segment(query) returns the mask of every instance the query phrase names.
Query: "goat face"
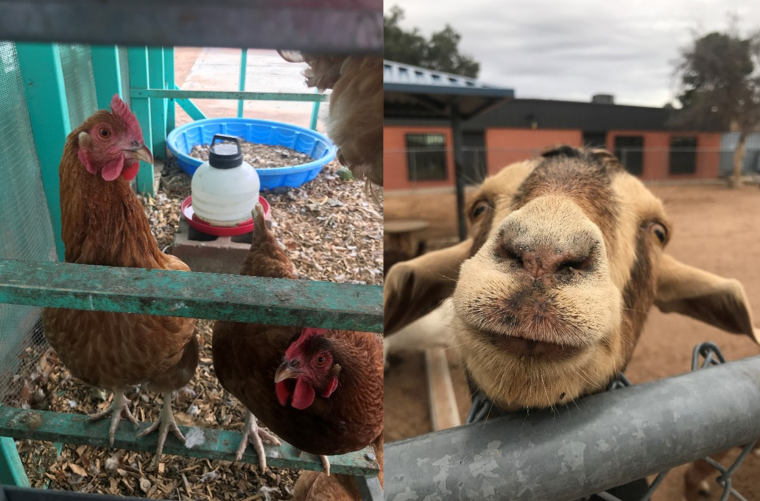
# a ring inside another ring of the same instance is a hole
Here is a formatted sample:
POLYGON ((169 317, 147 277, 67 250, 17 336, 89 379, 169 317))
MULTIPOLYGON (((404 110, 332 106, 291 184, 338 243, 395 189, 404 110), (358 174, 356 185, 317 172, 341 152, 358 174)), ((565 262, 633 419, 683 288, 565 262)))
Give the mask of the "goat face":
POLYGON ((606 151, 561 147, 545 152, 541 158, 512 165, 484 182, 469 209, 470 239, 454 247, 392 267, 385 285, 386 335, 428 311, 436 302, 453 292, 454 316, 452 330, 472 381, 498 405, 506 409, 551 406, 603 388, 628 363, 651 306, 687 314, 733 332, 754 336, 750 314, 741 284, 678 263, 664 252, 672 231, 660 201, 606 151))

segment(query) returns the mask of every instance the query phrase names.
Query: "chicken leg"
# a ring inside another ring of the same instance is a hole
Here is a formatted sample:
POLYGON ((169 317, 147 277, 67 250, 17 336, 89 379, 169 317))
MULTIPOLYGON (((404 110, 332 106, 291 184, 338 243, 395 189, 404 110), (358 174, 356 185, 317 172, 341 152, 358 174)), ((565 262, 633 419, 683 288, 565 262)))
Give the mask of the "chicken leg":
POLYGON ((103 411, 88 416, 88 422, 93 422, 101 419, 111 414, 111 424, 109 430, 109 437, 110 445, 114 446, 115 432, 122 417, 125 417, 137 427, 140 425, 129 409, 130 400, 125 397, 124 390, 114 390, 114 395, 112 403, 108 408, 103 411))
POLYGON ((236 460, 240 462, 249 442, 252 446, 253 445, 259 458, 259 464, 262 471, 266 470, 266 458, 262 440, 266 441, 272 445, 281 446, 281 443, 277 437, 258 426, 255 416, 249 411, 247 411, 244 426, 243 437, 236 453, 236 460))
POLYGON ((170 430, 184 445, 185 438, 180 431, 175 421, 172 410, 171 404, 172 396, 172 391, 163 393, 163 404, 159 419, 146 429, 137 435, 139 439, 153 432, 157 429, 159 430, 158 445, 156 455, 154 458, 154 463, 158 461, 162 453, 163 448, 167 436, 170 430))

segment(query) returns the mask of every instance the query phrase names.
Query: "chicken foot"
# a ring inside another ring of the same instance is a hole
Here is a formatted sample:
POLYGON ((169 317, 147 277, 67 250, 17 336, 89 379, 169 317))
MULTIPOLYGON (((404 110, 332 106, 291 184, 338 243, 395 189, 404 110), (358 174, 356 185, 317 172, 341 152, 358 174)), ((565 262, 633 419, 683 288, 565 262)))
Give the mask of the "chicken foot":
POLYGON ((249 442, 252 446, 253 445, 259 458, 259 464, 262 471, 266 470, 266 458, 262 440, 266 441, 272 445, 280 446, 282 444, 277 437, 258 426, 255 416, 249 410, 246 415, 243 433, 243 437, 236 453, 236 460, 240 462, 249 442))
POLYGON ((123 390, 114 390, 114 396, 111 405, 105 410, 88 416, 88 421, 93 422, 101 419, 111 414, 111 424, 109 430, 109 435, 110 445, 114 446, 115 433, 118 425, 122 417, 125 417, 137 427, 140 427, 138 422, 129 409, 129 404, 132 402, 126 398, 123 390))
POLYGON ((158 445, 156 455, 153 461, 156 464, 160 458, 169 431, 172 431, 177 438, 184 444, 185 438, 180 431, 175 421, 173 414, 171 405, 172 397, 172 392, 163 393, 163 404, 159 419, 146 429, 138 434, 138 438, 143 437, 153 432, 157 429, 159 430, 158 445))

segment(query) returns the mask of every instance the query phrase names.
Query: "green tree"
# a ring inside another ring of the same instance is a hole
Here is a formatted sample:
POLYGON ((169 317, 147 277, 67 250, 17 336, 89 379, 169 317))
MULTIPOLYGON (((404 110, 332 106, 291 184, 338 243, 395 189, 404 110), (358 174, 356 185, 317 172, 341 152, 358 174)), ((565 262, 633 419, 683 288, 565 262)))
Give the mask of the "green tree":
POLYGON ((433 33, 428 40, 416 27, 408 31, 401 27, 400 23, 404 18, 404 10, 397 6, 393 6, 390 11, 389 15, 384 15, 384 57, 389 60, 421 67, 460 75, 473 78, 478 76, 480 64, 468 55, 460 53, 458 47, 462 36, 448 24, 441 30, 433 33))
POLYGON ((760 66, 760 34, 742 38, 732 22, 726 33, 713 32, 695 39, 690 46, 682 50, 676 68, 681 84, 681 92, 678 99, 683 108, 677 115, 674 124, 693 128, 718 127, 739 132, 739 140, 734 155, 733 175, 730 184, 735 187, 739 186, 747 136, 753 132, 760 130, 760 77, 757 70, 760 66))

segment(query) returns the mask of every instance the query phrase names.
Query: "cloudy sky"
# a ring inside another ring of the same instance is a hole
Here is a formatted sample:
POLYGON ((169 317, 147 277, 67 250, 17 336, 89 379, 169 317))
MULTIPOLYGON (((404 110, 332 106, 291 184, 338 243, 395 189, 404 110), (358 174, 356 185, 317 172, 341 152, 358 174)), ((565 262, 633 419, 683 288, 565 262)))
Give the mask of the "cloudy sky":
MULTIPOLYGON (((741 32, 760 29, 760 0, 505 0, 477 0, 434 2, 430 0, 395 0, 405 11, 404 28, 418 27, 427 35, 449 23, 464 36, 460 47, 481 62, 480 79, 487 83, 514 88, 517 96, 587 101, 595 93, 613 93, 617 103, 662 106, 676 93, 672 75, 672 61, 678 57, 679 49, 690 42, 694 30, 705 32, 726 27, 729 12, 737 13, 741 32)), ((386 11, 393 5, 394 0, 385 0, 386 11)))

